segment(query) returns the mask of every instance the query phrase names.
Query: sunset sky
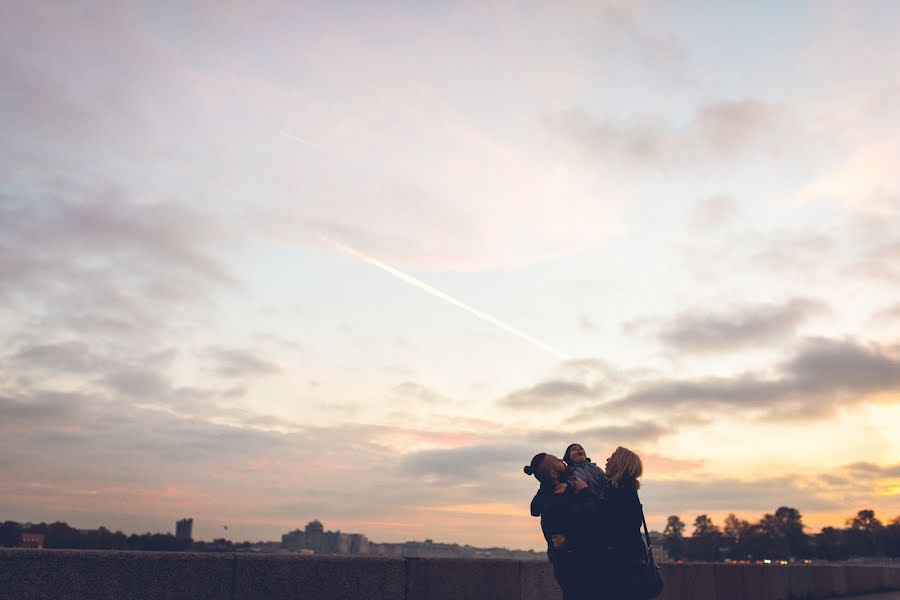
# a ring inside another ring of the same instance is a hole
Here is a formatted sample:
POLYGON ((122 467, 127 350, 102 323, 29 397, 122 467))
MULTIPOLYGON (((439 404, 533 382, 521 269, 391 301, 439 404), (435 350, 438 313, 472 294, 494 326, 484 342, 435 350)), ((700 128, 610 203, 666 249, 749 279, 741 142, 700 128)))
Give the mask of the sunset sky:
POLYGON ((799 508, 811 533, 871 507, 885 522, 900 512, 900 2, 651 2, 611 0, 594 2, 182 2, 0 2, 0 520, 53 521, 134 532, 173 531, 176 518, 193 517, 196 539, 272 540, 316 517, 330 528, 395 542, 414 539, 540 549, 544 543, 527 507, 537 482, 521 473, 533 454, 580 442, 600 464, 620 444, 644 458, 643 500, 651 528, 662 529, 667 515, 758 518, 782 505, 799 508))

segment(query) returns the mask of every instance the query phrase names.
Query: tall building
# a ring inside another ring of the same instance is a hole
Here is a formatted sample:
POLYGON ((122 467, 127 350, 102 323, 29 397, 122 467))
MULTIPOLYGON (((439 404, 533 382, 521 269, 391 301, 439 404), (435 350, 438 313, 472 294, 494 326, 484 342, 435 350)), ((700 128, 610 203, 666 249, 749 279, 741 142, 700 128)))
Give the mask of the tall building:
POLYGON ((322 551, 322 547, 324 527, 321 522, 317 520, 313 520, 307 524, 305 528, 306 540, 306 547, 318 553, 322 551))
POLYGON ((176 522, 176 539, 181 540, 192 540, 192 530, 193 518, 186 518, 176 522))

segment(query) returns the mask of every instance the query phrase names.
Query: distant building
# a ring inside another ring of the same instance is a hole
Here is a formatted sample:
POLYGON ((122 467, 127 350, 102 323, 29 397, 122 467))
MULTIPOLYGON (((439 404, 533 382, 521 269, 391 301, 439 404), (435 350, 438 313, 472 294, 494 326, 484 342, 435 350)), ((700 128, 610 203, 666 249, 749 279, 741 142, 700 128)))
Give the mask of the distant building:
POLYGON ((399 558, 403 557, 442 558, 482 558, 532 560, 547 560, 544 552, 513 550, 502 548, 478 548, 467 545, 436 543, 430 539, 397 543, 378 543, 370 541, 365 535, 357 533, 344 533, 340 531, 326 531, 320 520, 313 520, 306 525, 304 530, 297 529, 283 534, 279 550, 283 552, 348 555, 364 555, 399 558))
POLYGON ((359 534, 349 534, 349 554, 362 555, 369 554, 369 540, 365 535, 359 534))
POLYGON ((392 557, 396 557, 398 558, 402 556, 403 544, 389 543, 375 543, 371 542, 368 544, 369 548, 369 554, 375 556, 392 557))
POLYGON ((351 534, 346 534, 339 531, 327 531, 322 534, 322 542, 320 552, 324 554, 350 554, 350 548, 351 534))
POLYGON ((307 537, 306 532, 296 528, 295 530, 282 535, 281 547, 284 548, 294 550, 302 550, 307 548, 307 537))
POLYGON ((306 547, 315 552, 318 553, 322 552, 322 548, 324 528, 321 522, 317 520, 313 520, 307 524, 305 528, 306 540, 306 547))
POLYGON ((192 540, 192 532, 193 518, 186 518, 176 522, 176 539, 181 540, 192 540))
POLYGON ((45 535, 41 533, 37 533, 21 532, 21 539, 20 548, 44 549, 44 545, 45 535))

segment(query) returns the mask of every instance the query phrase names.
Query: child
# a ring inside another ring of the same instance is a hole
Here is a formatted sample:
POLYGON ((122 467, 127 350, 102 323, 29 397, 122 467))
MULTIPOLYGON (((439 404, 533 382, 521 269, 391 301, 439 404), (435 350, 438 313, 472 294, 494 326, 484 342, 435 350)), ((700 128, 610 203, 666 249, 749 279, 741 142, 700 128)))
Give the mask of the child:
MULTIPOLYGON (((604 491, 607 485, 607 478, 603 470, 586 457, 586 452, 580 444, 572 443, 566 450, 563 459, 568 466, 573 476, 577 477, 585 481, 591 490, 601 499, 604 497, 604 491)), ((561 489, 565 492, 565 487, 561 489)), ((558 486, 557 491, 561 490, 558 486)))
MULTIPOLYGON (((579 478, 587 483, 590 490, 601 500, 604 496, 604 489, 607 483, 607 479, 602 469, 589 460, 581 444, 570 444, 565 452, 563 459, 567 465, 570 476, 579 478)), ((541 495, 538 491, 531 503, 531 515, 537 517, 542 515, 541 495)), ((571 482, 558 484, 554 493, 565 493, 570 486, 571 482)))

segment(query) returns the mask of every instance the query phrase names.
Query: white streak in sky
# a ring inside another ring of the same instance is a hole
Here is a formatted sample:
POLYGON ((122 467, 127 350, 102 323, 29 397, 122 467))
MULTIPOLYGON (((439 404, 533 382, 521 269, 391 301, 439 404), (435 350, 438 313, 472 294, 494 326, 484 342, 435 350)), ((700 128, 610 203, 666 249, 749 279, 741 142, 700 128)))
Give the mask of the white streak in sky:
POLYGON ((564 361, 572 361, 571 357, 558 349, 504 322, 490 314, 475 308, 425 283, 406 273, 349 246, 326 237, 322 235, 322 238, 343 252, 388 273, 396 278, 429 294, 445 301, 473 315, 478 318, 495 326, 543 350, 564 361))
POLYGON ((319 145, 311 141, 289 133, 282 131, 281 130, 280 134, 287 139, 315 148, 319 148, 319 145))

